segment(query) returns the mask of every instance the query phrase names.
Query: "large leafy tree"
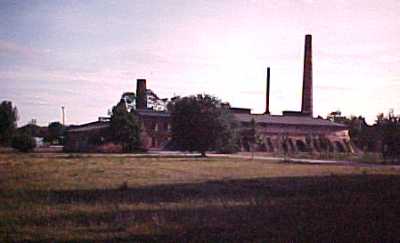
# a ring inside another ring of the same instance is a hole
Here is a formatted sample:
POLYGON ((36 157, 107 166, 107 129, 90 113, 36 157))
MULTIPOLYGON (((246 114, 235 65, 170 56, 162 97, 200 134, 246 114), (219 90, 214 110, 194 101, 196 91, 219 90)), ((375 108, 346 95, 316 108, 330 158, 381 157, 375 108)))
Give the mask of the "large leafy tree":
POLYGON ((382 153, 385 161, 396 162, 400 162, 400 116, 395 116, 392 111, 387 117, 383 117, 380 121, 379 118, 377 122, 381 130, 382 140, 382 153))
POLYGON ((59 122, 50 122, 48 126, 48 133, 46 137, 46 140, 50 142, 54 142, 56 139, 59 143, 61 139, 59 139, 63 136, 64 130, 64 129, 63 125, 59 122))
POLYGON ((228 109, 222 105, 220 101, 215 97, 208 95, 200 95, 180 98, 176 98, 173 103, 169 108, 171 111, 171 122, 172 140, 177 149, 188 151, 195 151, 199 152, 204 156, 206 155, 206 151, 213 150, 220 144, 230 139, 233 136, 229 129, 233 128, 230 118, 227 113, 228 109))
POLYGON ((9 144, 14 133, 16 129, 17 124, 16 123, 18 116, 17 108, 13 106, 11 101, 4 101, 0 103, 0 144, 8 145, 9 144))
POLYGON ((117 105, 113 107, 111 117, 111 134, 113 141, 121 145, 124 152, 131 152, 139 149, 140 145, 140 127, 139 122, 133 110, 128 111, 126 106, 125 101, 121 100, 117 105))

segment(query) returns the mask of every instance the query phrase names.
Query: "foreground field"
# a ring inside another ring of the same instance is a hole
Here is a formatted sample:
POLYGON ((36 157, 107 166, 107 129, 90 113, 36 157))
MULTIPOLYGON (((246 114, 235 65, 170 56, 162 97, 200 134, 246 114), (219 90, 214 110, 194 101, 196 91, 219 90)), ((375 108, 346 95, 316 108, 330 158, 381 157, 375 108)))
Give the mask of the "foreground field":
POLYGON ((331 242, 391 242, 400 240, 400 224, 397 217, 400 213, 400 170, 394 166, 305 165, 253 160, 213 158, 138 158, 119 156, 81 156, 58 154, 33 154, 29 155, 9 154, 0 154, 0 242, 30 241, 43 242, 79 241, 83 242, 104 241, 146 242, 151 241, 186 242, 214 242, 218 241, 237 242, 331 242))

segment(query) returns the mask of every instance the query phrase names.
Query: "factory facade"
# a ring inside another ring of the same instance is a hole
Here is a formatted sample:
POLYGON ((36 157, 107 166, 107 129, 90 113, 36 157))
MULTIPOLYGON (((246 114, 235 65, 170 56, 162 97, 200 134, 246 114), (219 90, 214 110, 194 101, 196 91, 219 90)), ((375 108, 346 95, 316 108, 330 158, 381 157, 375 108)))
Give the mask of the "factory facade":
MULTIPOLYGON (((250 109, 244 108, 230 108, 235 118, 241 125, 243 131, 248 129, 253 119, 256 125, 257 144, 250 147, 249 140, 243 132, 240 141, 240 147, 242 151, 247 151, 256 149, 258 151, 282 153, 285 152, 291 153, 306 152, 337 152, 342 153, 349 152, 353 152, 347 126, 320 118, 314 118, 313 109, 313 88, 312 65, 312 35, 306 35, 305 40, 302 98, 301 111, 283 111, 281 115, 274 115, 270 114, 269 106, 270 88, 270 68, 267 69, 266 100, 265 103, 266 108, 264 113, 260 114, 252 114, 250 109)), ((171 138, 170 127, 170 113, 164 109, 155 109, 155 103, 160 102, 165 102, 165 100, 160 99, 149 89, 146 88, 146 79, 138 79, 136 90, 136 105, 135 109, 141 123, 142 130, 141 134, 142 144, 146 149, 162 150, 167 148, 171 138)), ((107 121, 99 121, 92 123, 86 124, 69 129, 69 135, 74 142, 66 145, 68 150, 77 151, 81 151, 83 146, 79 143, 85 144, 86 134, 91 133, 102 133, 98 130, 104 129, 109 125, 107 121)), ((96 151, 103 152, 108 150, 110 146, 115 150, 116 148, 111 145, 104 145, 103 150, 98 147, 96 151)))

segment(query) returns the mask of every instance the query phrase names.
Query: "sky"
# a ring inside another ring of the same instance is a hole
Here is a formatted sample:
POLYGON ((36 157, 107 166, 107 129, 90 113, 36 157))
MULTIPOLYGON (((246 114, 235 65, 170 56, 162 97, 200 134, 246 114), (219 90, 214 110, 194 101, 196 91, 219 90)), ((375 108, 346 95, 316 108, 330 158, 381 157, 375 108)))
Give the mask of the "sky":
POLYGON ((17 106, 19 113, 18 125, 23 125, 34 119, 41 125, 61 120, 61 106, 65 106, 66 124, 79 124, 97 120, 99 116, 106 116, 109 109, 118 102, 124 91, 135 91, 137 78, 147 78, 147 86, 161 97, 182 96, 201 93, 212 94, 236 107, 251 108, 254 113, 265 111, 266 68, 271 66, 271 86, 270 111, 278 116, 284 110, 300 110, 304 51, 304 36, 311 33, 313 37, 313 68, 314 116, 320 115, 325 117, 329 112, 339 110, 345 115, 362 115, 372 124, 378 113, 393 110, 397 115, 400 111, 400 0, 217 0, 203 1, 147 0, 143 1, 59 0, 24 1, 0 0, 0 100, 10 100, 17 106))

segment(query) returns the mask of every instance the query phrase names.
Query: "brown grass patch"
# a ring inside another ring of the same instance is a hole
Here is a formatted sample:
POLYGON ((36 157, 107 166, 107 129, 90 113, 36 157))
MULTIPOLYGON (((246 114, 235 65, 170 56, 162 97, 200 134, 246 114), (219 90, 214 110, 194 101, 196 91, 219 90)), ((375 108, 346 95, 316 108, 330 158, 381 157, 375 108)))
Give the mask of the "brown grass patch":
POLYGON ((0 154, 0 242, 28 241, 48 242, 79 241, 83 242, 104 241, 130 242, 134 241, 203 242, 266 242, 388 242, 400 239, 399 207, 400 197, 400 171, 394 166, 305 165, 252 160, 212 158, 207 159, 189 158, 137 158, 118 156, 21 155, 21 154, 0 154))

